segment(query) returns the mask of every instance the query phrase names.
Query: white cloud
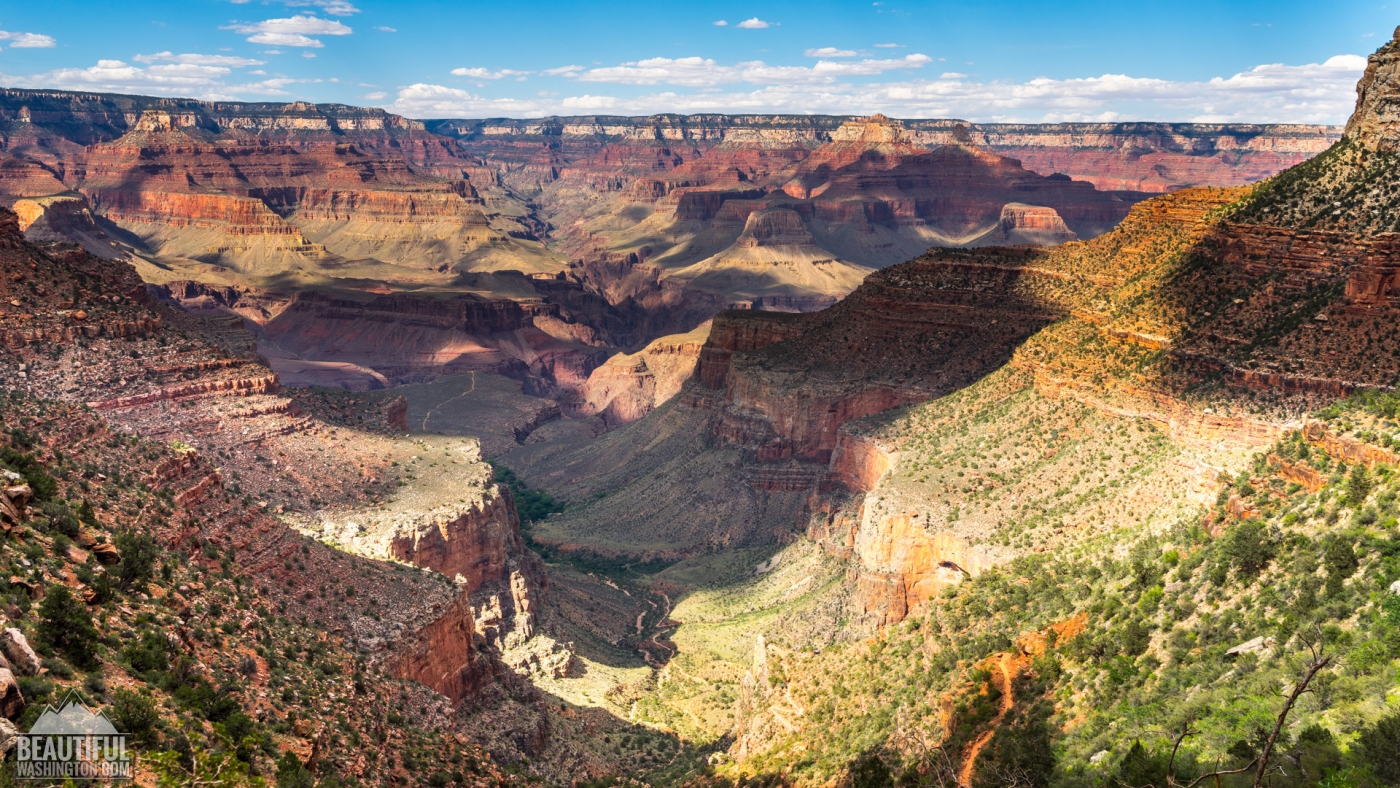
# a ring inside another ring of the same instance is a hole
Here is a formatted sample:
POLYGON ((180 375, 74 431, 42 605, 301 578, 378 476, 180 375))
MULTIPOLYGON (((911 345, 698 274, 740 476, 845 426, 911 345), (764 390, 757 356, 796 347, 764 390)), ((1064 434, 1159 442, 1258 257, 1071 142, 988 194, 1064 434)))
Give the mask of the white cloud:
POLYGON ((501 99, 487 99, 460 89, 436 85, 419 83, 400 88, 392 108, 397 112, 403 107, 411 107, 416 117, 536 117, 558 111, 557 107, 562 103, 509 98, 501 99))
POLYGON ((762 20, 757 17, 754 17, 738 23, 738 27, 742 29, 764 29, 770 26, 769 22, 762 20))
POLYGON ((131 65, 119 60, 99 60, 96 65, 86 69, 63 68, 20 79, 26 86, 84 90, 98 89, 119 92, 171 94, 203 94, 220 87, 220 79, 231 72, 228 67, 182 63, 155 65, 145 68, 131 65))
POLYGON ((255 23, 242 23, 221 27, 246 35, 249 42, 277 46, 320 48, 325 45, 318 39, 311 38, 312 35, 327 35, 338 36, 351 34, 353 30, 339 21, 322 19, 315 16, 301 14, 286 18, 271 19, 255 23))
MULTIPOLYGON (((581 81, 688 85, 708 88, 720 82, 762 82, 755 90, 678 92, 667 90, 631 98, 589 94, 561 98, 487 99, 447 87, 420 84, 400 89, 391 109, 413 117, 536 117, 552 114, 582 114, 598 111, 626 114, 729 112, 867 114, 878 111, 898 118, 964 118, 977 121, 1043 122, 1140 120, 1260 123, 1339 123, 1346 119, 1354 102, 1354 84, 1365 68, 1365 58, 1343 54, 1320 64, 1259 66, 1236 75, 1203 81, 1177 81, 1119 75, 1060 80, 1041 78, 1020 82, 978 82, 962 76, 873 83, 814 79, 821 62, 811 69, 743 64, 725 66, 703 58, 654 59, 616 67, 627 72, 595 75, 600 69, 584 72, 581 81)), ((861 67, 861 62, 829 63, 826 68, 861 67)))
POLYGON ((968 77, 968 74, 956 72, 945 72, 940 75, 940 79, 964 79, 968 77))
POLYGON ((338 16, 348 16, 361 12, 355 6, 346 0, 283 0, 288 7, 316 7, 322 9, 325 13, 338 16))
POLYGON ((308 59, 313 59, 317 57, 315 53, 308 51, 303 51, 301 54, 302 57, 308 59))
MULTIPOLYGON (((349 16, 360 12, 360 10, 347 0, 282 0, 283 4, 289 7, 312 7, 319 8, 329 14, 339 16, 349 16)), ((251 0, 229 0, 236 5, 248 4, 251 0)))
POLYGON ((851 50, 840 49, 833 47, 824 47, 820 48, 808 49, 803 52, 806 57, 821 58, 839 57, 841 58, 857 56, 858 52, 851 50))
POLYGON ((714 26, 723 27, 728 26, 728 22, 724 19, 720 19, 712 23, 714 26))
POLYGON ((381 26, 376 26, 375 29, 381 31, 385 32, 394 33, 398 32, 396 28, 387 26, 381 26))
POLYGON ((569 66, 547 69, 540 72, 545 75, 554 76, 577 76, 579 72, 583 71, 583 66, 570 65, 569 66))
POLYGON ((294 83, 320 80, 299 80, 276 78, 240 84, 226 84, 225 79, 231 72, 230 66, 183 62, 159 63, 143 67, 116 60, 103 59, 90 68, 62 68, 27 76, 5 77, 6 83, 18 87, 95 91, 195 98, 206 100, 234 100, 248 96, 273 96, 288 97, 292 95, 284 88, 294 83))
POLYGON ((177 55, 169 51, 165 51, 148 55, 140 54, 133 56, 134 61, 149 64, 166 62, 174 63, 234 67, 243 67, 257 65, 264 65, 266 61, 256 60, 234 56, 208 55, 189 53, 177 55))
POLYGON ((312 81, 314 80, 296 80, 284 78, 274 78, 256 82, 230 86, 226 89, 231 93, 238 95, 251 95, 275 97, 290 97, 290 93, 283 89, 287 86, 295 83, 312 81))
POLYGON ((382 91, 376 91, 374 92, 368 93, 363 96, 366 100, 377 101, 387 98, 388 94, 382 91))
POLYGON ((771 66, 761 61, 749 61, 726 66, 712 59, 697 57, 671 58, 654 58, 608 67, 590 69, 576 76, 580 81, 639 85, 662 84, 703 87, 726 83, 747 82, 758 84, 827 84, 835 82, 838 77, 869 76, 896 69, 919 68, 932 60, 923 54, 912 54, 900 59, 845 61, 820 60, 814 66, 771 66))
MULTIPOLYGON (((521 71, 509 69, 502 69, 494 72, 486 68, 480 67, 471 68, 459 67, 449 72, 455 76, 483 79, 495 80, 510 76, 514 76, 522 79, 526 75, 536 73, 532 71, 521 71)), ((551 73, 552 70, 543 73, 551 73)))
POLYGON ((874 45, 877 48, 900 48, 902 45, 895 43, 879 43, 874 45))
POLYGON ((52 48, 56 46, 56 41, 53 37, 48 35, 24 32, 12 32, 0 30, 0 41, 9 41, 12 48, 52 48))

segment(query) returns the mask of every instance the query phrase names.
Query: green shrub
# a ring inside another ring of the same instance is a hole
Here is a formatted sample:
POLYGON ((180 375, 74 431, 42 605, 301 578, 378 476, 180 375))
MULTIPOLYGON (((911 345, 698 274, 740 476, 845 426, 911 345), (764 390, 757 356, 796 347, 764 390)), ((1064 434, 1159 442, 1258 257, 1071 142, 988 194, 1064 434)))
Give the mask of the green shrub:
POLYGON ((1329 596, 1335 596, 1341 592, 1344 580, 1352 576, 1359 568, 1359 561, 1349 540, 1341 536, 1336 536, 1329 540, 1324 552, 1323 564, 1326 568, 1328 576, 1326 586, 1329 596))
POLYGON ((39 511, 48 521, 47 530, 70 539, 78 537, 80 522, 67 503, 60 500, 51 500, 43 503, 39 506, 39 511))
POLYGON ((1371 491, 1373 483, 1368 470, 1363 463, 1358 463, 1351 471, 1347 479, 1346 494, 1346 501, 1350 506, 1357 507, 1362 505, 1371 491))
POLYGON ((292 751, 286 751, 277 762, 275 784, 277 788, 314 788, 315 784, 314 776, 304 766, 298 757, 292 751))
POLYGON ((145 631, 139 640, 127 646, 122 653, 132 669, 139 673, 167 670, 169 666, 168 647, 165 636, 157 631, 145 631))
POLYGON ((140 588, 153 577, 159 552, 159 548, 153 538, 146 534, 119 533, 113 542, 123 557, 117 568, 117 574, 121 587, 125 589, 140 588))
POLYGON ((1275 558, 1277 547, 1271 539, 1264 523, 1257 520, 1247 520, 1230 529, 1221 540, 1219 547, 1221 555, 1241 578, 1254 578, 1275 558))
POLYGON ((42 504, 51 500, 56 496, 58 488, 56 481, 46 473, 42 465, 30 454, 22 454, 9 447, 0 447, 0 464, 21 475, 32 490, 35 500, 42 504))
POLYGON ((850 767, 850 784, 852 788, 891 788, 893 781, 891 771, 878 754, 871 753, 857 759, 850 767))
POLYGON ((124 689, 117 689, 114 694, 113 702, 108 711, 108 716, 118 731, 129 734, 139 743, 147 744, 153 743, 155 726, 159 720, 159 714, 153 699, 136 691, 124 689))
POLYGON ((50 586, 41 607, 38 634, 42 641, 64 654, 69 660, 80 668, 87 669, 96 664, 96 649, 99 635, 84 604, 72 596, 68 588, 60 583, 50 586))
POLYGON ((1400 711, 1379 720, 1376 724, 1362 733, 1358 742, 1362 757, 1375 776, 1385 785, 1400 785, 1400 711))

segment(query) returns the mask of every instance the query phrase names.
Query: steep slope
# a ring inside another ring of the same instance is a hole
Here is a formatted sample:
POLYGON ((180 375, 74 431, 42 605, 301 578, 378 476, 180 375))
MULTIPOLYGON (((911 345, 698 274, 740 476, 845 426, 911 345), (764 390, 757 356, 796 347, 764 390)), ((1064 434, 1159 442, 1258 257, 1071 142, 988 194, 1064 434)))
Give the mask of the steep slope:
POLYGON ((6 536, 0 559, 11 579, 6 598, 5 748, 14 748, 15 724, 26 731, 47 705, 65 703, 70 693, 103 710, 127 737, 136 780, 189 784, 204 769, 217 769, 234 784, 245 784, 250 772, 304 781, 354 781, 369 785, 400 784, 422 768, 446 780, 484 785, 523 783, 493 763, 489 752, 448 736, 453 712, 445 699, 408 677, 450 692, 464 692, 490 678, 490 667, 474 656, 451 585, 345 556, 291 533, 217 485, 218 472, 195 452, 127 435, 87 408, 5 392, 0 403, 7 434, 0 448, 0 516, 6 536), (462 658, 448 670, 423 671, 411 653, 418 638, 439 650, 455 644, 462 658), (338 739, 376 743, 372 751, 355 752, 329 745, 338 739), (400 651, 366 647, 405 633, 400 651), (306 575, 321 578, 318 594, 305 586, 306 575))
POLYGON ((1167 784, 1170 753, 1180 785, 1221 767, 1300 787, 1347 775, 1361 785, 1387 785, 1400 766, 1382 743, 1397 721, 1391 703, 1397 659, 1394 413, 1394 311, 1389 295, 1390 235, 1368 211, 1386 212, 1384 173, 1390 67, 1397 40, 1374 56, 1347 137, 1322 157, 1252 189, 1191 189, 1139 203, 1117 228, 1094 239, 1047 248, 940 249, 873 274, 841 304, 811 315, 720 313, 679 403, 610 434, 611 442, 579 448, 548 436, 503 458, 523 479, 576 504, 533 527, 553 544, 640 560, 670 545, 680 562, 650 575, 675 623, 655 685, 635 685, 646 720, 723 751, 698 782, 1027 785, 1167 784), (697 484, 691 471, 728 458, 742 469, 750 510, 802 493, 802 511, 787 526, 752 528, 738 553, 703 540, 710 509, 667 509, 674 495, 697 484), (680 466, 647 459, 656 429, 680 416, 709 433, 680 466), (1304 700, 1284 707, 1278 686, 1304 700))
MULTIPOLYGON (((547 635, 548 619, 539 609, 548 584, 538 559, 524 547, 510 490, 496 484, 474 438, 402 435, 402 398, 368 396, 363 403, 305 394, 293 399, 281 393, 277 376, 258 361, 250 337, 224 319, 197 319, 144 300, 145 291, 131 267, 61 246, 55 255, 22 240, 13 214, 0 213, 5 302, 3 354, 9 396, 27 410, 12 421, 48 442, 51 464, 82 457, 87 444, 127 447, 129 434, 133 455, 101 467, 123 488, 142 478, 176 507, 162 506, 159 537, 172 549, 206 551, 215 565, 226 548, 256 580, 261 593, 290 606, 325 637, 337 638, 385 677, 417 681, 432 725, 476 740, 492 754, 513 761, 542 754, 543 734, 561 712, 516 676, 539 668, 542 657, 567 667, 572 654, 547 635), (454 710, 469 706, 505 714, 493 723, 454 710), (318 577, 319 588, 306 586, 306 577, 318 577), (87 416, 66 420, 79 406, 87 416), (379 432, 355 424, 382 424, 379 432)), ((541 773, 550 773, 578 754, 566 747, 555 751, 560 763, 540 762, 541 773)), ((606 715, 589 723, 627 727, 606 715)), ((73 476, 73 483, 87 491, 88 480, 73 476)))

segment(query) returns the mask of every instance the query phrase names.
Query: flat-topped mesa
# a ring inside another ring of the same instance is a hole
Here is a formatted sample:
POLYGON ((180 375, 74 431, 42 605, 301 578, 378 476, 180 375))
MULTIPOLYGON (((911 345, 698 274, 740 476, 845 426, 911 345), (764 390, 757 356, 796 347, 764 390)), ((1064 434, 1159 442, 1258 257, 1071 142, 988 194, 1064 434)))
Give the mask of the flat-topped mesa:
POLYGON ((190 128, 198 125, 198 116, 193 112, 171 112, 163 110, 148 109, 143 111, 131 130, 138 132, 165 132, 180 128, 190 128))
POLYGON ((157 132, 196 127, 216 132, 240 131, 254 133, 278 132, 423 131, 423 124, 379 109, 305 102, 275 103, 219 102, 126 95, 82 93, 48 90, 0 89, 0 124, 23 123, 55 129, 82 145, 108 141, 132 131, 157 132))
POLYGON ((1370 56, 1364 76, 1357 86, 1357 104, 1344 132, 1346 138, 1368 150, 1382 153, 1393 152, 1400 147, 1400 28, 1396 28, 1393 39, 1370 56))
POLYGON ((905 125, 882 114, 877 113, 868 117, 846 121, 830 134, 831 142, 841 142, 913 144, 914 140, 905 125))
POLYGON ((797 212, 786 208, 771 209, 754 211, 748 215, 745 227, 736 242, 738 246, 749 248, 773 246, 810 246, 814 244, 813 236, 797 212))

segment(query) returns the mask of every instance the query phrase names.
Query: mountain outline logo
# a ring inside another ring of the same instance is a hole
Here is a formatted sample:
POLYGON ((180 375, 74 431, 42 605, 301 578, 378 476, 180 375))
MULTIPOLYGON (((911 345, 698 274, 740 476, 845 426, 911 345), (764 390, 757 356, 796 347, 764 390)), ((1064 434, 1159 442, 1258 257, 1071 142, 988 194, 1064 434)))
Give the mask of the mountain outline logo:
POLYGON ((130 780, 132 776, 132 759, 127 749, 126 734, 118 732, 104 711, 90 709, 74 691, 70 691, 57 708, 48 703, 28 732, 18 735, 15 750, 16 755, 15 774, 17 779, 32 780, 86 779, 91 780, 130 780))

